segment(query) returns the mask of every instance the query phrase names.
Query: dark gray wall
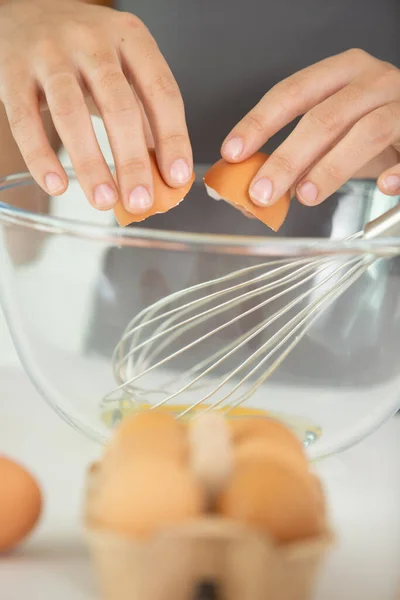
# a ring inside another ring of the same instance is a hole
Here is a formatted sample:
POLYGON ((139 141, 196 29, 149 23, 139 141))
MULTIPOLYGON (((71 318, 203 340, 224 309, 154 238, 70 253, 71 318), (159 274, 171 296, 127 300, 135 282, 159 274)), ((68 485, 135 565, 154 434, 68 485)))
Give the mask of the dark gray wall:
MULTIPOLYGON (((360 47, 381 58, 400 66, 400 0, 139 0, 120 0, 119 8, 136 13, 149 27, 170 64, 183 92, 196 161, 207 162, 218 158, 219 145, 232 126, 273 85, 286 76, 314 62, 352 47, 360 47)), ((288 131, 284 131, 270 144, 275 145, 288 131)))

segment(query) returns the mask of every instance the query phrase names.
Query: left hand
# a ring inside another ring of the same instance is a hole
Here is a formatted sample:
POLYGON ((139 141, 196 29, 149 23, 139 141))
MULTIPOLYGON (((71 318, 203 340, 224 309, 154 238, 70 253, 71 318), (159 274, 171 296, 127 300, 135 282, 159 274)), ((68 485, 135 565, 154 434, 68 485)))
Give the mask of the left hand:
POLYGON ((271 205, 289 190, 294 191, 301 202, 310 206, 320 204, 351 178, 357 176, 377 176, 379 189, 387 195, 400 195, 400 70, 392 65, 377 59, 360 49, 353 49, 324 60, 294 74, 273 87, 230 133, 222 147, 222 156, 230 162, 239 162, 247 158, 264 145, 267 140, 298 116, 304 115, 288 138, 272 153, 252 182, 249 192, 254 203, 261 206, 271 205))

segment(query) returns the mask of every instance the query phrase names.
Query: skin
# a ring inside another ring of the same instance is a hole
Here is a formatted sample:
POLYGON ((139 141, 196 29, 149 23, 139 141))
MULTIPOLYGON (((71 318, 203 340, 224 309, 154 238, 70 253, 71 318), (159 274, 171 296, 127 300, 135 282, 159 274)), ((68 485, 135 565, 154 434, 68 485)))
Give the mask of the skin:
POLYGON ((40 186, 51 195, 63 194, 68 184, 67 177, 48 139, 41 118, 41 109, 49 111, 56 130, 68 153, 80 183, 90 203, 101 211, 114 207, 119 194, 129 212, 139 213, 147 210, 153 201, 153 187, 148 150, 148 123, 154 140, 160 170, 166 182, 177 188, 190 178, 194 166, 181 94, 171 71, 146 26, 134 15, 117 12, 105 6, 95 6, 74 0, 14 0, 3 3, 0 9, 0 98, 4 105, 13 136, 29 170, 40 186), (105 124, 116 165, 116 181, 111 173, 99 148, 92 125, 86 99, 91 99, 105 124))
POLYGON ((377 59, 356 48, 327 59, 298 72, 272 88, 229 134, 222 147, 222 155, 227 161, 238 162, 245 159, 264 145, 267 140, 295 118, 303 116, 294 130, 272 154, 254 178, 249 191, 254 202, 261 206, 271 205, 289 190, 295 192, 300 201, 311 206, 321 203, 352 177, 377 177, 380 190, 387 195, 400 194, 400 70, 392 65, 377 59))
MULTIPOLYGON (((0 0, 0 98, 6 110, 0 116, 0 126, 6 130, 5 120, 10 124, 9 138, 16 139, 18 163, 24 162, 40 186, 51 195, 63 194, 68 184, 67 177, 57 157, 54 137, 59 136, 69 155, 81 185, 90 203, 100 210, 111 210, 119 196, 130 213, 144 212, 153 201, 153 188, 147 147, 155 145, 160 172, 169 185, 178 187, 192 176, 193 160, 181 94, 172 73, 146 26, 136 16, 112 10, 108 1, 88 2, 68 0, 0 0), (93 131, 89 113, 98 113, 104 120, 116 166, 116 176, 109 172, 93 131), (57 136, 50 130, 53 121, 57 136)), ((323 201, 351 177, 377 177, 380 190, 389 195, 400 193, 400 71, 392 65, 374 58, 361 50, 350 50, 304 69, 273 87, 229 134, 222 146, 222 156, 233 163, 246 159, 280 129, 298 116, 303 116, 294 131, 275 151, 256 176, 249 190, 252 201, 261 206, 271 205, 289 189, 305 204, 314 205, 323 201)), ((10 166, 0 162, 1 172, 9 172, 10 166)))
MULTIPOLYGON (((33 234, 22 228, 4 228, 5 241, 11 258, 15 264, 25 264, 34 260, 37 256, 45 235, 38 232, 33 234)), ((0 105, 0 134, 1 146, 8 151, 0 151, 0 174, 8 174, 26 172, 25 162, 12 135, 4 109, 0 105)), ((7 201, 22 209, 33 212, 48 212, 49 200, 43 194, 39 188, 23 187, 14 190, 13 194, 7 195, 7 201)), ((43 118, 44 129, 53 148, 58 149, 60 142, 49 115, 44 113, 43 118)))

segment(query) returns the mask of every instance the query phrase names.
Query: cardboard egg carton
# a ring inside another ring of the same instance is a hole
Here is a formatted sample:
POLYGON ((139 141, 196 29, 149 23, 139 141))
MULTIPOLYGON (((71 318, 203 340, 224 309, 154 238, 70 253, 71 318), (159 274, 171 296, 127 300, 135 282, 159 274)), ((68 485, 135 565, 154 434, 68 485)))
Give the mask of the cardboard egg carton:
POLYGON ((100 589, 102 600, 193 600, 203 598, 226 600, 310 600, 318 571, 325 554, 332 542, 332 536, 328 528, 324 534, 318 538, 285 545, 277 545, 270 539, 256 532, 243 524, 216 516, 206 517, 161 530, 156 534, 146 539, 135 539, 97 528, 90 515, 91 496, 96 492, 96 464, 88 473, 85 513, 86 534, 100 589), (208 589, 208 594, 201 594, 208 589))

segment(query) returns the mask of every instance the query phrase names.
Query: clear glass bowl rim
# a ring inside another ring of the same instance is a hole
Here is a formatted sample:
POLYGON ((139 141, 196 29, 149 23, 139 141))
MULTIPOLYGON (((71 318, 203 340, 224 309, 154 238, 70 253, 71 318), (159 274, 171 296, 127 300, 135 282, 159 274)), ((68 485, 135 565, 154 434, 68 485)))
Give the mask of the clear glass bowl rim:
MULTIPOLYGON (((363 240, 361 233, 346 240, 335 240, 323 238, 267 237, 190 233, 130 227, 124 228, 117 225, 108 226, 48 215, 43 215, 9 205, 0 199, 0 221, 42 232, 84 239, 95 242, 100 242, 119 247, 125 246, 189 252, 204 252, 220 254, 233 254, 253 256, 296 256, 330 254, 370 254, 383 257, 400 255, 400 236, 363 240)), ((37 185, 30 173, 23 172, 0 178, 0 192, 29 184, 37 185)), ((76 180, 73 168, 65 168, 70 180, 76 180)))

